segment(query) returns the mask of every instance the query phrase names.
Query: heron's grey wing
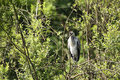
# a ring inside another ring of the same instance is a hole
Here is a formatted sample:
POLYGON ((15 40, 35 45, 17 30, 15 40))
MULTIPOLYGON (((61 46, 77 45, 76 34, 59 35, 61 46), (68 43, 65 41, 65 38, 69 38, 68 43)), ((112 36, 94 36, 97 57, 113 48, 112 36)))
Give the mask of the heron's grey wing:
POLYGON ((79 61, 80 53, 80 41, 77 37, 77 47, 78 55, 78 59, 79 61))
POLYGON ((80 41, 77 37, 77 48, 81 49, 80 48, 81 44, 80 45, 80 41))

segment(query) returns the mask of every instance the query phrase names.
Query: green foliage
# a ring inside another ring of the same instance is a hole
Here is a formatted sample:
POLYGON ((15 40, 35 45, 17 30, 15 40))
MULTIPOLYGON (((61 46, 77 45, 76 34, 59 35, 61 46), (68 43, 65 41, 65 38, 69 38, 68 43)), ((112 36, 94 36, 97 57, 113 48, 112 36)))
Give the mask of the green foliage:
POLYGON ((66 1, 58 0, 0 0, 0 80, 80 80, 107 80, 107 79, 111 80, 115 79, 116 80, 120 79, 120 40, 120 11, 119 0, 80 0, 64 0, 66 1), (68 51, 67 46, 68 32, 72 29, 80 40, 81 44, 81 51, 80 58, 79 62, 73 62, 68 51))
POLYGON ((6 75, 7 77, 7 73, 9 69, 8 67, 9 67, 7 62, 6 66, 2 64, 1 66, 0 64, 0 76, 1 74, 0 79, 5 80, 7 79, 6 75))

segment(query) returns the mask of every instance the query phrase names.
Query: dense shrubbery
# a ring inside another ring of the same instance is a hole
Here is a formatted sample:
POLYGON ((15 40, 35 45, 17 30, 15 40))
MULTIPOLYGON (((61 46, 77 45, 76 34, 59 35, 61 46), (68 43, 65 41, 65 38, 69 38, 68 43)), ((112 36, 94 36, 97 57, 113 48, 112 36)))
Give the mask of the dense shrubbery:
POLYGON ((0 79, 5 80, 35 80, 72 80, 70 79, 76 80, 80 79, 81 80, 109 80, 107 79, 114 80, 112 79, 119 80, 120 78, 120 8, 120 4, 119 0, 80 0, 63 0, 65 1, 59 0, 0 0, 0 79), (81 44, 81 53, 79 62, 75 63, 70 59, 67 47, 68 32, 71 30, 73 30, 80 40, 81 44))

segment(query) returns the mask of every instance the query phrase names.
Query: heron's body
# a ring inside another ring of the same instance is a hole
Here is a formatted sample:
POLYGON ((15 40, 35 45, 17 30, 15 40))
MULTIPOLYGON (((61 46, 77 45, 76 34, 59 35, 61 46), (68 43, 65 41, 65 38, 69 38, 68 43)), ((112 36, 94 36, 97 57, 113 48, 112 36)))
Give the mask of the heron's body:
POLYGON ((78 41, 70 39, 72 38, 71 36, 68 40, 68 44, 70 44, 69 47, 70 45, 69 49, 70 47, 70 51, 72 55, 76 55, 78 51, 77 50, 77 45, 74 45, 78 43, 76 42, 78 41))
POLYGON ((70 52, 71 56, 73 60, 78 61, 79 60, 80 52, 80 43, 78 38, 72 35, 72 36, 69 37, 68 42, 68 48, 70 52))

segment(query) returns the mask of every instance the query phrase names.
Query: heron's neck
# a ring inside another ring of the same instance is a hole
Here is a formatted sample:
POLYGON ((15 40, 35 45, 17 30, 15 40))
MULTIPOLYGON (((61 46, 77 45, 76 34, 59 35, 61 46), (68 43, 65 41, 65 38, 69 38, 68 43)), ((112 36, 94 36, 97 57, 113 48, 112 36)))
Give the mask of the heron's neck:
POLYGON ((70 37, 71 41, 71 45, 74 45, 75 44, 74 37, 75 36, 72 36, 70 37))

